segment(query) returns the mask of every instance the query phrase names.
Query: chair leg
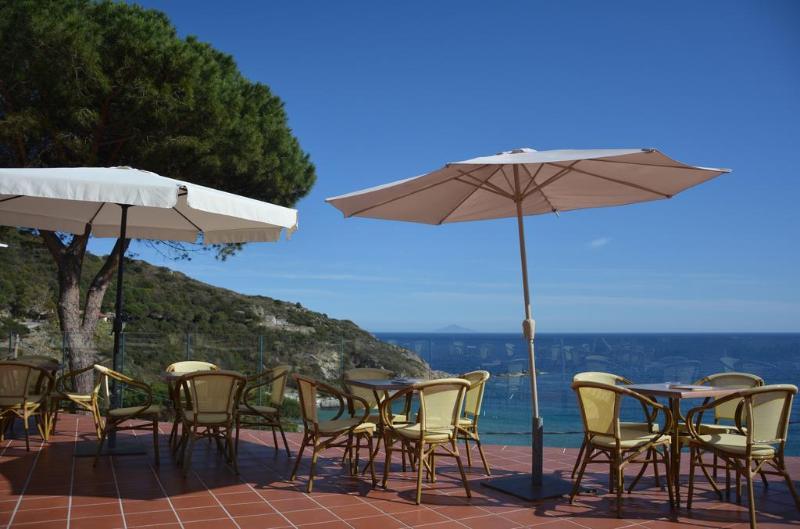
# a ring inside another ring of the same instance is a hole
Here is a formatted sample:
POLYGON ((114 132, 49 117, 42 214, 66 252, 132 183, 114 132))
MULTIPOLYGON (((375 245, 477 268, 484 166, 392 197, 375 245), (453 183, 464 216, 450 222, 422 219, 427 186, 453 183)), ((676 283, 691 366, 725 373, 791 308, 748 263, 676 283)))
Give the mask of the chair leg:
POLYGON ((787 484, 789 490, 793 498, 797 508, 800 512, 800 498, 792 480, 790 476, 786 470, 782 457, 777 467, 783 476, 787 484))
POLYGON ((283 429, 279 419, 278 420, 278 426, 277 426, 281 434, 286 452, 287 453, 287 457, 290 458, 291 456, 291 452, 290 452, 286 436, 283 429))
POLYGON ((741 469, 737 463, 735 477, 736 484, 735 482, 736 502, 737 504, 741 504, 741 469))
POLYGON ((418 444, 418 449, 417 460, 418 466, 416 492, 416 504, 419 505, 421 504, 422 478, 424 463, 424 449, 425 443, 421 439, 418 444))
POLYGON ((591 455, 592 450, 587 444, 582 452, 582 458, 580 466, 578 470, 576 478, 570 495, 569 502, 572 503, 579 490, 580 485, 586 466, 591 455))
POLYGON ((235 427, 235 448, 238 453, 239 440, 240 436, 240 430, 241 424, 240 417, 239 413, 236 414, 235 427))
POLYGON ((621 460, 621 454, 615 454, 615 463, 616 493, 616 497, 617 517, 622 519, 622 494, 624 486, 623 485, 623 470, 621 460))
MULTIPOLYGON (((196 440, 197 432, 197 428, 189 428, 188 437, 184 445, 183 460, 183 476, 186 477, 188 473, 191 463, 193 452, 194 444, 196 440)), ((186 428, 185 424, 183 428, 186 428)))
POLYGON ((754 474, 751 469, 751 460, 746 460, 746 481, 748 492, 748 497, 750 521, 751 529, 756 529, 756 519, 755 498, 753 482, 754 474))
POLYGON ((317 438, 314 438, 313 443, 313 451, 309 475, 309 479, 306 492, 311 493, 313 489, 313 482, 315 470, 316 463, 318 458, 319 452, 317 444, 317 438))
POLYGON ((24 413, 23 418, 23 424, 25 433, 25 437, 26 451, 30 451, 29 434, 29 424, 28 417, 27 413, 24 413))
MULTIPOLYGON (((375 471, 374 466, 374 462, 372 454, 373 452, 373 442, 372 435, 368 435, 367 438, 368 444, 369 460, 367 464, 370 468, 372 487, 375 488, 377 483, 375 471)), ((357 466, 356 469, 357 472, 357 466)))
POLYGON ((659 489, 664 490, 664 486, 662 485, 659 473, 658 466, 658 455, 659 455, 657 447, 653 447, 653 468, 654 474, 655 484, 659 489))
POLYGON ((391 457, 393 441, 388 437, 388 434, 385 434, 384 443, 385 454, 385 458, 384 471, 382 481, 382 488, 387 489, 388 475, 391 465, 391 457))
POLYGON ((229 426, 226 430, 226 438, 228 449, 229 454, 235 474, 237 475, 239 474, 238 459, 238 449, 232 441, 232 436, 231 427, 229 426))
POLYGON ((464 442, 464 446, 467 458, 467 465, 470 469, 472 468, 471 453, 469 443, 469 437, 468 435, 465 431, 463 440, 464 442))
POLYGON ((152 423, 153 431, 154 454, 155 460, 155 466, 158 467, 160 466, 159 445, 159 438, 158 421, 158 417, 154 418, 152 423))
POLYGON ((675 508, 675 500, 673 492, 672 483, 669 478, 670 474, 669 470, 670 468, 670 450, 668 446, 664 446, 663 449, 662 460, 665 466, 665 480, 669 499, 671 508, 675 508))
POLYGON ((486 476, 491 476, 491 472, 483 450, 482 445, 480 439, 476 436, 475 440, 479 453, 481 457, 485 472, 486 476))
POLYGON ((275 426, 274 425, 271 427, 273 439, 275 451, 275 456, 276 458, 279 451, 279 447, 278 443, 277 434, 275 430, 275 426))
POLYGON ((579 468, 582 461, 583 456, 586 449, 586 439, 585 436, 580 447, 578 455, 577 455, 575 463, 572 470, 571 477, 573 480, 575 477, 575 475, 579 468))
POLYGON ((695 472, 696 460, 698 456, 698 450, 693 445, 690 449, 690 456, 689 479, 687 495, 686 502, 686 506, 687 510, 691 510, 693 497, 694 489, 695 472))
MULTIPOLYGON (((452 440, 452 446, 455 457, 466 493, 467 497, 471 499, 471 492, 458 449, 457 444, 455 439, 452 440)), ((435 475, 435 466, 434 468, 434 477, 435 475)))
POLYGON ((308 442, 309 438, 307 432, 304 432, 304 437, 303 437, 299 451, 297 455, 296 461, 290 476, 290 480, 295 481, 297 473, 304 450, 308 442))

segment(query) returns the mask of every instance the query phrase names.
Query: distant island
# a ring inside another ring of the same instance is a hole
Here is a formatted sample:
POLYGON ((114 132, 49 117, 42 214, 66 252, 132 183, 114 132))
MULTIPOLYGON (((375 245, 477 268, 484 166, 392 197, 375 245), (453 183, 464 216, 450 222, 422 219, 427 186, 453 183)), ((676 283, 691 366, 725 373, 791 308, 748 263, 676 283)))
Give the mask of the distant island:
POLYGON ((451 334, 468 333, 475 333, 475 330, 460 326, 455 324, 452 324, 447 326, 437 329, 431 332, 438 333, 447 333, 451 334))

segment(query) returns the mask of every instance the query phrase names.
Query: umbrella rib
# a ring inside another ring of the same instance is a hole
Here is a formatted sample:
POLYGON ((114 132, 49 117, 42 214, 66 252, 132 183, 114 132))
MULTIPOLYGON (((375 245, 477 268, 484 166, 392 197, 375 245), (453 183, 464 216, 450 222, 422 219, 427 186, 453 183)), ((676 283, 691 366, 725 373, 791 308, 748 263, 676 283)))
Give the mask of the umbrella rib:
POLYGON ((578 162, 576 160, 571 166, 565 167, 559 166, 555 164, 550 164, 552 165, 561 169, 561 170, 541 184, 536 186, 535 188, 526 193, 522 196, 522 200, 526 199, 529 196, 537 191, 540 191, 545 187, 558 180, 567 174, 572 167, 578 162))
POLYGON ((686 165, 682 166, 669 164, 665 165, 657 164, 650 164, 635 162, 611 160, 598 158, 593 159, 586 159, 583 161, 592 162, 598 162, 620 164, 632 165, 648 167, 654 167, 674 169, 692 170, 701 171, 706 171, 709 169, 686 165))
POLYGON ((0 199, 0 203, 4 203, 8 201, 9 201, 23 197, 23 195, 15 195, 17 196, 13 196, 5 198, 1 200, 0 199))
POLYGON ((94 214, 89 220, 87 224, 91 226, 96 218, 99 214, 100 212, 106 204, 107 203, 103 202, 94 214))
POLYGON ((514 193, 514 187, 508 177, 508 176, 504 170, 505 166, 501 166, 501 173, 509 187, 509 190, 513 190, 510 192, 514 193))
MULTIPOLYGON (((385 205, 397 200, 400 200, 406 198, 415 194, 449 182, 457 178, 450 178, 440 182, 436 182, 412 191, 400 196, 391 198, 377 204, 371 205, 365 208, 356 211, 350 214, 344 216, 349 217, 356 216, 368 211, 385 205)), ((468 174, 481 169, 487 166, 485 164, 468 172, 468 174)), ((470 184, 467 182, 461 182, 464 183, 470 184)))
POLYGON ((203 229, 198 226, 192 221, 184 214, 175 207, 171 208, 175 211, 188 222, 196 229, 201 232, 203 232, 203 229))
POLYGON ((488 180, 492 178, 503 166, 501 165, 498 169, 491 173, 487 179, 482 182, 473 175, 468 175, 456 168, 463 176, 468 176, 476 181, 474 182, 469 182, 456 178, 456 180, 475 186, 480 189, 483 189, 498 194, 507 198, 513 199, 513 196, 495 184, 491 184, 488 180))
MULTIPOLYGON (((482 187, 476 187, 476 189, 470 193, 469 193, 453 208, 446 214, 445 214, 437 224, 441 225, 444 221, 456 211, 462 205, 482 187)), ((503 166, 498 166, 500 167, 488 176, 487 181, 493 177, 503 166)), ((456 180, 465 183, 469 185, 474 185, 468 182, 464 182, 456 177, 456 180)))
POLYGON ((522 192, 522 196, 524 197, 531 185, 535 184, 535 179, 543 168, 544 164, 539 164, 539 165, 535 173, 532 176, 530 172, 527 168, 527 165, 523 164, 524 169, 525 168, 526 172, 530 178, 528 183, 525 188, 522 192))
MULTIPOLYGON (((589 176, 612 182, 621 185, 637 189, 664 197, 665 198, 671 198, 671 195, 636 184, 619 180, 609 177, 600 175, 576 168, 573 163, 573 166, 569 168, 569 170, 589 176)), ((553 162, 554 167, 563 167, 553 162)))
MULTIPOLYGON (((546 194, 539 189, 541 195, 553 212, 557 213, 557 208, 555 208, 550 200, 546 195, 546 194)), ((523 169, 531 180, 531 183, 535 178, 535 176, 532 176, 526 165, 522 164, 523 169)), ((538 176, 538 173, 541 169, 541 164, 536 173, 538 176)), ((523 194, 524 197, 524 191, 523 194)), ((526 188, 527 190, 527 185, 526 188)))

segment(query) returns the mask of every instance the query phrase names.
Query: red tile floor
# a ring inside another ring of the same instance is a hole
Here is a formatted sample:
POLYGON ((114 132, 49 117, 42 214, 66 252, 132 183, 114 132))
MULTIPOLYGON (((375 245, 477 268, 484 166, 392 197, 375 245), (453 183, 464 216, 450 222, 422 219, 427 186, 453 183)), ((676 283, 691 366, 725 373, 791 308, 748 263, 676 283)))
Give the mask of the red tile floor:
MULTIPOLYGON (((469 474, 473 495, 467 500, 453 463, 441 459, 435 484, 426 483, 421 507, 414 504, 415 474, 401 472, 399 462, 393 466, 387 490, 371 488, 367 479, 348 477, 333 449, 320 458, 320 469, 313 494, 306 494, 307 459, 296 482, 287 482, 291 462, 282 451, 275 457, 270 434, 256 431, 243 432, 239 453, 240 475, 236 476, 210 444, 197 443, 190 476, 183 478, 167 448, 166 424, 161 437, 161 466, 155 469, 151 455, 105 457, 93 468, 91 457, 72 457, 76 448, 96 442, 88 418, 66 414, 60 418, 56 436, 44 447, 36 436, 29 453, 19 439, 6 440, 0 447, 0 528, 41 529, 105 529, 146 527, 154 529, 221 529, 314 528, 394 529, 399 527, 498 529, 522 527, 563 528, 744 528, 749 526, 746 505, 718 501, 701 479, 693 510, 670 511, 666 493, 656 488, 651 477, 644 478, 636 491, 624 497, 623 519, 616 518, 612 497, 606 494, 607 467, 588 468, 585 486, 598 492, 579 496, 572 506, 563 498, 532 504, 495 492, 479 484, 486 479, 478 463, 469 474)), ((784 484, 775 480, 766 490, 758 483, 756 495, 761 529, 800 527, 800 517, 784 484)), ((529 447, 487 446, 487 456, 497 477, 527 470, 530 461, 529 447)), ((577 451, 547 448, 544 469, 568 475, 577 451)), ((796 477, 800 476, 800 458, 791 458, 790 465, 796 477)), ((294 454, 300 441, 298 434, 289 434, 294 454)), ((149 435, 135 440, 148 448, 149 435)))

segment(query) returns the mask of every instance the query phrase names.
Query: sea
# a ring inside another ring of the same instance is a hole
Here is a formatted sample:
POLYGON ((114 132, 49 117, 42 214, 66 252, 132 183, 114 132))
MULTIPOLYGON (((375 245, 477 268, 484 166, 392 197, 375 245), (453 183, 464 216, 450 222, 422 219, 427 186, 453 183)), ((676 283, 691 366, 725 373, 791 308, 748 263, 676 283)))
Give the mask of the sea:
MULTIPOLYGON (((573 374, 584 371, 604 371, 621 375, 637 383, 669 382, 692 383, 709 374, 734 371, 758 374, 769 384, 786 383, 800 385, 800 333, 703 334, 537 334, 535 342, 538 395, 545 433, 545 446, 578 447, 582 439, 582 425, 575 395, 570 386, 573 374)), ((531 392, 529 379, 527 346, 521 334, 462 333, 458 334, 428 333, 385 333, 374 333, 380 339, 416 352, 431 368, 431 377, 483 369, 491 374, 485 394, 479 425, 482 441, 493 444, 526 445, 531 443, 531 392)), ((795 399, 793 406, 786 449, 786 455, 800 455, 800 399, 795 399)), ((642 409, 635 402, 623 404, 622 418, 635 421, 642 409)), ((702 399, 684 400, 683 412, 702 403, 702 399)))

